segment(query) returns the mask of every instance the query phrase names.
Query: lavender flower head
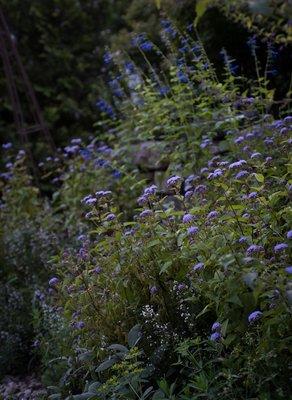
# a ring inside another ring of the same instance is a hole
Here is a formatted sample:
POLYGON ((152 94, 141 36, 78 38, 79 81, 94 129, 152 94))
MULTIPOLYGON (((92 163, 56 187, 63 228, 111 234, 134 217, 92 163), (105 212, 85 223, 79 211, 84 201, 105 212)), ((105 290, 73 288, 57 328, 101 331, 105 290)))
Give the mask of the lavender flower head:
POLYGON ((289 230, 287 233, 287 239, 292 239, 292 230, 289 230))
POLYGON ((249 314, 248 318, 248 322, 251 324, 255 322, 261 318, 263 313, 260 311, 257 310, 255 311, 250 314, 249 314))

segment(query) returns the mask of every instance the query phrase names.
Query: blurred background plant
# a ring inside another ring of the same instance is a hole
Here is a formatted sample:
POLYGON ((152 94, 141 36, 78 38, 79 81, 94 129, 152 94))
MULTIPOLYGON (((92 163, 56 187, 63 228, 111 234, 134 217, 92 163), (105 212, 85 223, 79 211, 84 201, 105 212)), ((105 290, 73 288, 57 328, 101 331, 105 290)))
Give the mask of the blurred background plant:
MULTIPOLYGON (((168 16, 180 29, 192 23, 196 16, 201 39, 211 61, 219 72, 222 71, 220 51, 224 47, 232 58, 237 60, 240 67, 240 73, 248 77, 254 76, 254 66, 248 54, 247 40, 250 35, 256 33, 258 37, 258 56, 261 63, 265 65, 267 43, 271 41, 275 47, 274 51, 277 56, 272 81, 277 89, 276 100, 282 100, 289 88, 291 63, 289 12, 291 5, 289 1, 263 1, 259 2, 233 1, 182 0, 178 2, 173 0, 163 0, 159 2, 145 0, 117 1, 86 1, 56 0, 48 2, 11 0, 9 2, 2 0, 0 4, 5 14, 11 31, 16 41, 22 60, 34 87, 45 117, 57 144, 64 144, 70 136, 84 136, 93 131, 92 126, 97 117, 96 101, 104 89, 103 81, 106 68, 101 65, 105 47, 110 47, 115 53, 122 49, 130 53, 131 57, 137 60, 140 53, 131 46, 131 38, 133 34, 144 32, 149 35, 149 39, 159 44, 160 21, 161 15, 168 16)), ((14 132, 10 101, 7 95, 5 79, 0 80, 1 106, 1 137, 4 142, 12 139, 17 142, 14 132)), ((158 62, 155 53, 151 60, 158 62)))

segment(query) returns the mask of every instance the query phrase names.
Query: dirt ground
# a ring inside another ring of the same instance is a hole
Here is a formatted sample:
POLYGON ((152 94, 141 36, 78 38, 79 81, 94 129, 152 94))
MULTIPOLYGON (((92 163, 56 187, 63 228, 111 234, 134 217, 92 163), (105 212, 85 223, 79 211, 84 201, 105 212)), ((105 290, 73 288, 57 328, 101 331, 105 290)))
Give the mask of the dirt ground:
POLYGON ((45 400, 47 397, 47 393, 46 391, 38 379, 33 375, 29 375, 31 376, 20 377, 6 376, 2 381, 0 385, 0 400, 45 400))

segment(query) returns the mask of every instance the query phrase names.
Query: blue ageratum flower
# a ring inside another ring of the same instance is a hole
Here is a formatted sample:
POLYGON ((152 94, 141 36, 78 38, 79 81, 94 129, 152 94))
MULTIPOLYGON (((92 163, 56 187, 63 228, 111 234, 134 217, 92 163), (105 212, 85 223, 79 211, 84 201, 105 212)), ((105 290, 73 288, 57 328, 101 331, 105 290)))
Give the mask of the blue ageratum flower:
POLYGON ((180 291, 182 291, 186 289, 187 287, 185 283, 179 283, 177 286, 177 290, 180 291))
POLYGON ((80 330, 84 328, 85 328, 85 323, 82 321, 78 321, 74 323, 73 326, 74 328, 80 330))
POLYGON ((12 143, 9 142, 7 143, 2 144, 2 148, 5 150, 7 150, 11 148, 12 148, 12 143))
POLYGON ((106 216, 106 221, 110 222, 111 221, 112 221, 116 219, 116 215, 113 213, 111 213, 106 216))
POLYGON ((155 195, 157 191, 157 189, 158 189, 156 185, 152 185, 144 189, 144 195, 147 196, 155 195))
POLYGON ((215 322, 215 324, 214 322, 211 328, 211 331, 214 332, 220 332, 221 330, 221 324, 219 322, 215 322))
POLYGON ((255 311, 250 314, 249 314, 248 318, 248 322, 251 324, 255 322, 261 318, 263 314, 261 311, 255 310, 257 311, 255 311))
POLYGON ((182 219, 182 222, 185 224, 191 223, 194 219, 194 216, 191 214, 188 213, 184 215, 182 219))
POLYGON ((141 219, 146 219, 152 216, 153 215, 153 211, 149 209, 146 209, 142 211, 139 216, 140 216, 141 219))
POLYGON ((283 121, 284 121, 285 124, 289 126, 290 125, 292 124, 292 116, 286 116, 283 121))
POLYGON ((248 176, 249 175, 248 171, 244 170, 241 171, 240 171, 235 175, 235 179, 239 180, 243 178, 248 176))
POLYGON ((54 287, 58 285, 59 283, 59 279, 56 277, 52 277, 49 281, 49 286, 54 287))
POLYGON ((218 342, 220 341, 222 337, 220 333, 221 332, 215 332, 211 334, 210 339, 210 340, 214 342, 218 342))
POLYGON ((102 272, 102 268, 99 266, 97 266, 97 267, 93 269, 93 272, 97 275, 98 275, 102 272))
POLYGON ((169 178, 166 182, 167 187, 172 188, 180 186, 181 182, 182 182, 182 178, 180 176, 176 175, 174 176, 169 178))
POLYGON ((204 263, 202 262, 200 262, 196 264, 192 267, 192 269, 194 272, 202 270, 204 267, 204 263))
POLYGON ((287 239, 292 239, 292 230, 289 230, 287 233, 287 239))
POLYGON ((94 205, 97 201, 97 199, 91 195, 89 195, 87 196, 82 199, 82 203, 83 203, 90 206, 94 205))
POLYGON ((248 240, 249 239, 245 236, 243 236, 239 238, 238 242, 241 244, 246 243, 248 240))
POLYGON ((289 246, 285 243, 278 243, 280 244, 276 244, 274 247, 274 251, 275 253, 279 253, 285 251, 288 247, 289 246))
POLYGON ((218 168, 217 170, 216 168, 214 172, 209 174, 207 178, 212 180, 220 177, 224 174, 223 173, 222 169, 218 168))
POLYGON ((252 192, 248 194, 248 199, 255 199, 258 195, 258 193, 256 192, 252 192))
POLYGON ((207 216, 208 221, 209 220, 212 219, 217 218, 219 214, 218 212, 214 210, 214 211, 209 212, 207 216))
POLYGON ((197 186, 196 186, 194 190, 195 193, 202 194, 206 192, 207 191, 207 187, 205 185, 201 184, 197 186))
POLYGON ((151 286, 149 290, 151 295, 154 296, 158 291, 158 290, 157 286, 151 286))
POLYGON ((241 167, 246 164, 247 164, 246 160, 239 160, 239 161, 231 163, 229 166, 230 171, 232 169, 242 168, 241 167))
POLYGON ((263 246, 259 245, 257 245, 253 244, 249 246, 246 252, 247 254, 248 255, 257 254, 262 252, 263 250, 263 246))
POLYGON ((292 266, 289 266, 285 268, 285 270, 288 274, 292 274, 292 266))
POLYGON ((190 226, 192 227, 189 227, 187 231, 189 237, 190 236, 194 236, 199 232, 199 228, 195 226, 190 226))

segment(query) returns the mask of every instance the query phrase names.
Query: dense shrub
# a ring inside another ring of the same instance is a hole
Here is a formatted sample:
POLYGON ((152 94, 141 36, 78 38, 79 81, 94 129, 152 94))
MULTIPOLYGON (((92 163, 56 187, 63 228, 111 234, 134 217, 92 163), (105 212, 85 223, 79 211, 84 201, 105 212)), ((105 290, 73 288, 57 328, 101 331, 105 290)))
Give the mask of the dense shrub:
MULTIPOLYGON (((49 387, 51 399, 223 399, 283 399, 290 396, 289 375, 291 315, 291 287, 289 258, 291 247, 291 188, 289 155, 292 120, 286 102, 282 104, 280 120, 273 117, 274 90, 268 77, 273 64, 273 49, 268 46, 267 61, 263 66, 258 57, 257 41, 252 37, 248 44, 257 75, 256 81, 238 76, 236 65, 226 51, 222 51, 222 76, 218 76, 199 37, 191 26, 183 33, 169 20, 162 20, 161 49, 143 34, 134 38, 135 49, 143 62, 141 66, 119 53, 105 52, 104 60, 110 84, 110 95, 97 101, 101 119, 95 124, 101 134, 98 141, 92 138, 87 143, 76 137, 54 158, 48 158, 38 166, 41 171, 40 184, 50 194, 50 198, 41 197, 26 169, 22 153, 8 163, 2 178, 1 243, 5 287, 12 295, 15 287, 23 296, 18 303, 24 306, 34 331, 29 332, 29 339, 21 338, 30 347, 34 341, 34 355, 41 360, 44 381, 49 387)), ((4 325, 19 325, 17 314, 10 301, 4 325)), ((2 354, 7 359, 13 336, 2 354)))

